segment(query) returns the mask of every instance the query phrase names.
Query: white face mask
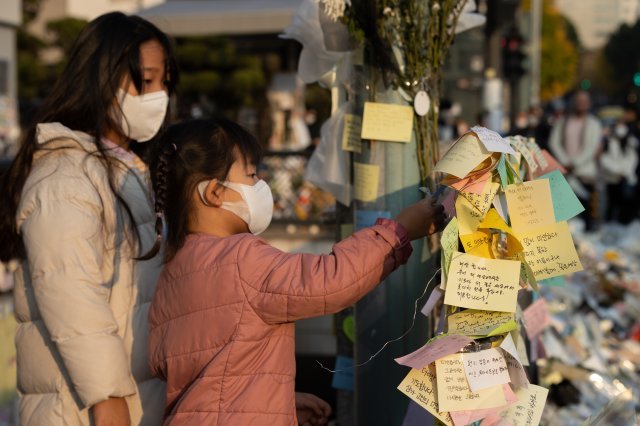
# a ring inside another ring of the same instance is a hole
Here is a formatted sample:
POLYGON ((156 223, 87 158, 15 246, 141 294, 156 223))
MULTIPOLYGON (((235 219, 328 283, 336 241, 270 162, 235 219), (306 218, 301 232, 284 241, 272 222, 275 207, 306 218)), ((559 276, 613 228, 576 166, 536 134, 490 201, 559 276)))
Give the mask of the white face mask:
POLYGON ((626 125, 622 124, 617 124, 615 127, 614 132, 617 137, 621 139, 627 136, 628 132, 628 129, 626 125))
POLYGON ((164 121, 169 101, 169 97, 165 91, 160 91, 137 96, 131 95, 119 88, 117 97, 121 112, 120 124, 123 132, 128 138, 141 142, 146 142, 153 138, 158 132, 164 121))
MULTIPOLYGON (((265 231, 269 225, 272 219, 274 201, 270 188, 264 180, 259 180, 255 185, 249 185, 232 182, 219 182, 224 186, 238 192, 244 201, 230 202, 223 202, 220 207, 235 214, 247 223, 249 230, 252 234, 257 235, 265 231)), ((202 200, 205 205, 209 205, 204 196, 204 192, 210 181, 204 181, 199 183, 197 189, 202 200)))

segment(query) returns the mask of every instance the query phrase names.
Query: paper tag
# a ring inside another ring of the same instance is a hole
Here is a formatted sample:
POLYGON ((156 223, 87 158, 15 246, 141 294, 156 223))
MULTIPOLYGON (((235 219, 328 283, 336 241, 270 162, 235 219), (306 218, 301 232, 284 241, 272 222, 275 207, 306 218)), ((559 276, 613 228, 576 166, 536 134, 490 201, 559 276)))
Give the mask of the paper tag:
POLYGON ((427 93, 421 90, 416 95, 414 101, 414 109, 416 113, 420 116, 424 116, 428 113, 430 106, 430 99, 427 93))
POLYGON ((368 202, 375 201, 377 197, 380 170, 379 166, 375 165, 359 163, 354 163, 354 198, 361 201, 368 202))
POLYGON ((486 149, 492 152, 499 152, 511 154, 515 155, 516 153, 510 145, 508 141, 495 132, 486 128, 479 126, 475 126, 471 128, 471 131, 475 133, 484 145, 486 149))

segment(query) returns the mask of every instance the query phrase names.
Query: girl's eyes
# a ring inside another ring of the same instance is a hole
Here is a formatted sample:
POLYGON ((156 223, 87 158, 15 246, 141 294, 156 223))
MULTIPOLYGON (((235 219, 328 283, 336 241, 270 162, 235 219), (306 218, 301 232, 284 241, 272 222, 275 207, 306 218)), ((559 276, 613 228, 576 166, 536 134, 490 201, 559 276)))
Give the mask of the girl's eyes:
POLYGON ((252 173, 252 174, 247 175, 252 178, 258 177, 257 176, 257 174, 256 173, 252 173))

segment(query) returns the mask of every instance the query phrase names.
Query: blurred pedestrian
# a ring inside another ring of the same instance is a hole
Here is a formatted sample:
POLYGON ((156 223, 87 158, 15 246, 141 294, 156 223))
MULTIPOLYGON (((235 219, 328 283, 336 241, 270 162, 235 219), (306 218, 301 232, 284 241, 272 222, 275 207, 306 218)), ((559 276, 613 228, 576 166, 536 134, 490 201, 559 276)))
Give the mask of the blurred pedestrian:
POLYGON ((579 91, 574 95, 572 108, 566 116, 558 118, 555 122, 550 135, 549 146, 552 153, 567 171, 567 179, 570 184, 585 207, 585 211, 581 214, 587 230, 593 230, 595 226, 595 221, 597 214, 596 182, 598 169, 596 157, 600 148, 602 135, 602 126, 598 119, 589 113, 591 105, 589 92, 579 91))
POLYGON ((638 140, 630 131, 629 126, 621 120, 614 124, 609 134, 605 139, 603 151, 599 158, 603 176, 607 185, 607 206, 605 216, 606 221, 615 221, 626 225, 635 218, 636 214, 634 210, 637 181, 636 171, 638 166, 638 140))
POLYGON ((0 202, 0 259, 19 257, 23 262, 16 273, 15 308, 18 325, 16 340, 20 420, 23 425, 65 424, 70 425, 97 425, 160 424, 164 406, 165 385, 151 376, 146 359, 147 311, 162 264, 161 255, 141 261, 140 256, 154 245, 156 232, 151 183, 146 165, 131 151, 132 143, 151 141, 166 120, 169 97, 178 79, 176 63, 168 37, 145 19, 116 12, 99 16, 85 27, 76 41, 63 71, 26 133, 20 150, 0 184, 0 192, 5 199, 0 202))

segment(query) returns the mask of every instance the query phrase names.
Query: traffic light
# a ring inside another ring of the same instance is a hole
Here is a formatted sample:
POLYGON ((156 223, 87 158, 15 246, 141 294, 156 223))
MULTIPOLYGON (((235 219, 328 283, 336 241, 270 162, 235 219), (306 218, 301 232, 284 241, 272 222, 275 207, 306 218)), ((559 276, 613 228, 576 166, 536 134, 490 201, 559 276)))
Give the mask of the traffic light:
POLYGON ((503 76, 507 79, 512 80, 517 80, 525 74, 524 61, 527 58, 523 51, 524 41, 518 30, 512 27, 510 31, 505 35, 501 39, 503 76))

